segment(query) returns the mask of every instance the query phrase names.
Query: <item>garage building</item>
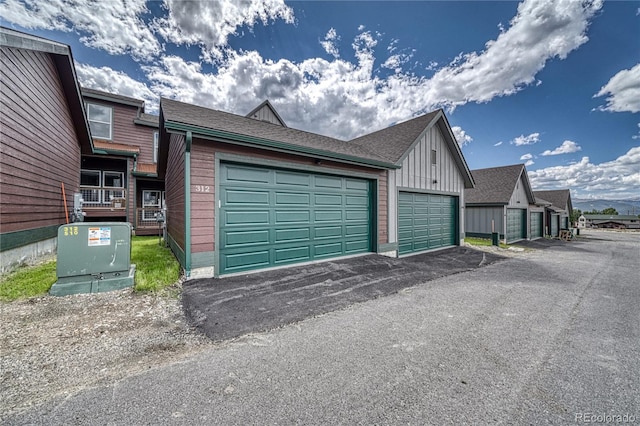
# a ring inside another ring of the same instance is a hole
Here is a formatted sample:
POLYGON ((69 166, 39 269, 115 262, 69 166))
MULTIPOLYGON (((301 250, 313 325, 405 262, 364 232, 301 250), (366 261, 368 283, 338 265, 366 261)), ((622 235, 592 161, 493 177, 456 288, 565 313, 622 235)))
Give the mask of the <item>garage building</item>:
POLYGON ((246 117, 166 99, 161 99, 160 119, 159 175, 165 177, 168 242, 190 278, 219 276, 369 253, 378 253, 392 256, 457 245, 463 232, 459 209, 464 186, 472 185, 471 175, 441 110, 389 128, 368 139, 346 141, 289 128, 270 103, 265 102, 246 117), (396 147, 397 155, 376 148, 381 145, 396 147), (393 140, 386 138, 390 128, 399 133, 393 140))
MULTIPOLYGON (((507 166, 481 169, 471 171, 477 186, 465 191, 466 199, 466 225, 467 235, 484 238, 491 238, 491 234, 495 232, 499 234, 499 238, 508 244, 529 238, 530 222, 530 205, 535 205, 535 198, 531 188, 525 166, 521 164, 507 166)), ((536 207, 534 218, 534 231, 538 232, 539 209, 536 207)))

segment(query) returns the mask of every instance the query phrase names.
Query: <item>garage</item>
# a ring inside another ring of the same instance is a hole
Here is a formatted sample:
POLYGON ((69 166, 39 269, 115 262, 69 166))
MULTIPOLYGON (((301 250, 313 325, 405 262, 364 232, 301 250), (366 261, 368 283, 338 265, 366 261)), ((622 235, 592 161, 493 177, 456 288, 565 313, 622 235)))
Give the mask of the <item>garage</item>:
POLYGON ((559 228, 560 216, 557 214, 553 214, 551 215, 550 226, 550 236, 555 237, 559 236, 559 228))
POLYGON ((227 163, 222 163, 220 167, 219 194, 220 205, 218 222, 219 230, 219 274, 225 274, 369 252, 373 251, 372 225, 373 217, 372 210, 371 181, 365 179, 227 163))
POLYGON ((398 198, 398 251, 400 256, 445 247, 454 246, 456 241, 457 197, 446 195, 409 192, 400 191, 398 198))
POLYGON ((531 239, 539 238, 543 237, 543 212, 530 212, 530 231, 531 239))
POLYGON ((526 239, 526 210, 522 209, 507 209, 507 222, 506 239, 508 243, 523 239, 526 239))

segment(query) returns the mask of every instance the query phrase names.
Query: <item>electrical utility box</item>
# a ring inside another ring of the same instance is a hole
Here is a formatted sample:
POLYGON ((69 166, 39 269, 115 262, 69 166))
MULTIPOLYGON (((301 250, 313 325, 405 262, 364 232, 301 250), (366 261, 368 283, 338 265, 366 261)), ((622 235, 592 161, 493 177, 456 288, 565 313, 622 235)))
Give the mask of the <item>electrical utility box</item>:
POLYGON ((58 227, 57 266, 57 281, 50 290, 50 295, 61 296, 82 293, 93 293, 111 291, 133 286, 134 282, 135 266, 131 264, 131 224, 123 222, 78 222, 58 227))

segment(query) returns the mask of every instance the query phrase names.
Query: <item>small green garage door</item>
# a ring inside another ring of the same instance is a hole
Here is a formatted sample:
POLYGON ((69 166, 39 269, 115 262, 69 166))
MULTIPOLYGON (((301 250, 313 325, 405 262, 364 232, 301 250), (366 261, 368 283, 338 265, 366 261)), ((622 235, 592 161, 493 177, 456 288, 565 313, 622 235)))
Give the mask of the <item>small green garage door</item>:
POLYGON ((552 214, 551 216, 550 233, 551 237, 555 237, 559 236, 559 224, 560 216, 556 214, 552 214))
POLYGON ((523 239, 526 239, 526 215, 527 211, 522 209, 507 209, 507 233, 506 235, 507 243, 523 239))
POLYGON ((539 238, 543 237, 543 212, 530 212, 530 230, 531 238, 539 238))
POLYGON ((398 211, 398 238, 400 255, 456 245, 457 197, 444 195, 406 192, 399 192, 398 211))
POLYGON ((370 181, 363 179, 316 174, 232 164, 221 164, 219 190, 220 205, 218 222, 219 230, 219 273, 223 274, 264 268, 372 251, 372 229, 371 186, 370 181))

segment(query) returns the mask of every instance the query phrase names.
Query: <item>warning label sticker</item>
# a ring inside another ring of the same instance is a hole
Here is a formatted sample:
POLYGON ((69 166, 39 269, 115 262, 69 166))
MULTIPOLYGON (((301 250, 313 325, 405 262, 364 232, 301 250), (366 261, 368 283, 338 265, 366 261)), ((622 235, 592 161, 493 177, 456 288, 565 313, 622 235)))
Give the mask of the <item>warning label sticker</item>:
POLYGON ((111 227, 89 227, 88 230, 88 246, 106 246, 110 245, 111 241, 111 227))

